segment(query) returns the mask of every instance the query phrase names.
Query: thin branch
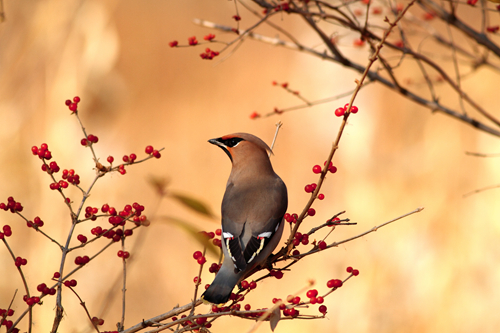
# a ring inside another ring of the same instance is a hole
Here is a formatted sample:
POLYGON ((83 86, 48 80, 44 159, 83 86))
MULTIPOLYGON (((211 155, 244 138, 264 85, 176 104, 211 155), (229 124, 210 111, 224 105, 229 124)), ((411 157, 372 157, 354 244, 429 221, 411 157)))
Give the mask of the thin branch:
POLYGON ((481 157, 499 157, 500 155, 500 153, 490 154, 479 153, 471 152, 467 152, 466 150, 465 154, 467 155, 481 157))
POLYGON ((464 199, 466 197, 472 196, 471 195, 475 194, 488 190, 498 188, 500 187, 500 183, 499 185, 495 185, 489 186, 479 189, 472 191, 463 195, 464 199))
POLYGON ((162 321, 190 310, 193 306, 193 303, 195 307, 196 307, 202 304, 202 300, 197 298, 196 302, 192 302, 180 307, 177 307, 165 313, 149 319, 145 320, 138 324, 122 331, 121 333, 131 333, 139 331, 146 327, 150 327, 162 321))
POLYGON ((364 236, 370 233, 377 231, 378 229, 383 227, 389 224, 416 213, 421 212, 424 208, 425 207, 420 207, 408 213, 402 215, 396 218, 379 225, 374 227, 371 229, 360 234, 346 239, 338 242, 335 242, 327 246, 327 248, 336 247, 342 244, 364 236))
POLYGON ((316 189, 312 193, 310 198, 299 216, 290 236, 286 244, 287 249, 284 255, 288 256, 293 248, 293 241, 295 234, 300 226, 309 209, 315 200, 321 188, 323 182, 327 173, 334 154, 338 148, 343 131, 347 123, 347 120, 350 115, 351 108, 356 97, 361 88, 363 83, 367 76, 371 67, 378 57, 380 51, 383 46, 386 39, 392 30, 402 18, 409 8, 413 5, 416 0, 411 0, 396 18, 394 22, 390 23, 387 18, 386 20, 389 25, 382 38, 375 48, 375 53, 371 56, 363 74, 360 80, 356 80, 356 88, 352 95, 350 102, 345 113, 335 141, 334 142, 331 150, 318 180, 316 189))
MULTIPOLYGON (((122 263, 123 267, 122 272, 123 270, 122 295, 122 314, 121 321, 118 325, 118 331, 122 331, 124 328, 125 315, 126 307, 126 288, 127 266, 127 262, 126 258, 123 258, 122 263)), ((125 249, 125 237, 122 237, 121 242, 122 251, 126 250, 125 249)), ((125 226, 123 226, 121 230, 125 231, 125 226)))
MULTIPOLYGON (((201 264, 199 268, 199 272, 197 277, 197 281, 195 285, 194 295, 193 298, 191 310, 189 316, 191 316, 194 314, 195 306, 195 300, 197 299, 197 295, 198 289, 201 284, 201 276, 203 269, 204 264, 205 263, 201 264)), ((206 247, 204 247, 202 256, 205 257, 206 253, 206 247)))
MULTIPOLYGON (((435 112, 442 112, 475 128, 495 136, 500 137, 500 131, 462 113, 449 108, 441 104, 437 101, 426 99, 407 89, 397 86, 374 71, 369 71, 367 76, 370 81, 376 81, 397 92, 416 103, 430 109, 435 112)), ((305 52, 320 58, 338 62, 361 73, 365 71, 366 67, 350 61, 346 64, 340 61, 336 58, 324 52, 319 52, 302 44, 296 45, 296 44, 284 41, 278 38, 273 38, 257 34, 251 31, 247 34, 249 38, 274 45, 285 47, 293 50, 305 52)), ((195 23, 205 26, 226 31, 232 28, 203 20, 195 19, 195 23)), ((306 105, 282 110, 285 111, 309 107, 306 105)), ((390 47, 398 50, 400 49, 391 43, 386 42, 385 44, 390 47)), ((405 47, 405 52, 408 51, 405 47)), ((412 55, 417 54, 413 52, 412 55)), ((271 113, 265 116, 273 114, 271 113)))
MULTIPOLYGON (((270 147, 272 152, 278 135, 280 129, 283 124, 280 120, 277 124, 276 122, 276 128, 273 140, 270 147)), ((271 152, 270 153, 269 151, 269 157, 271 154, 271 152)))
MULTIPOLYGON (((30 298, 30 294, 26 279, 22 270, 21 267, 16 265, 16 267, 20 275, 25 289, 26 295, 29 299, 30 298)), ((5 238, 1 238, 15 263, 16 262, 16 258, 13 252, 5 238)), ((32 306, 29 306, 27 310, 25 311, 29 312, 29 325, 28 329, 30 333, 32 332, 32 306)), ((15 324, 16 324, 23 318, 20 316, 12 327, 11 328, 11 329, 15 327, 15 324)), ((10 329, 7 331, 11 331, 10 329)))
POLYGON ((80 303, 84 309, 91 323, 94 328, 98 333, 100 332, 98 328, 96 323, 93 321, 91 316, 85 304, 85 303, 78 294, 72 287, 68 287, 76 296, 79 299, 80 303))

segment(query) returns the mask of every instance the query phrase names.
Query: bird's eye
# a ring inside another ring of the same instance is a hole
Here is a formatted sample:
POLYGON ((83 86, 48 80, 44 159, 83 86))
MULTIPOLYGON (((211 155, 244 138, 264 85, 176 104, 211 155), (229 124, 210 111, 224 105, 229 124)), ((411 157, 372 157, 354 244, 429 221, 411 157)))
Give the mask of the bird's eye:
POLYGON ((243 139, 239 138, 232 138, 225 140, 224 144, 228 147, 233 147, 237 146, 240 141, 243 141, 243 139))

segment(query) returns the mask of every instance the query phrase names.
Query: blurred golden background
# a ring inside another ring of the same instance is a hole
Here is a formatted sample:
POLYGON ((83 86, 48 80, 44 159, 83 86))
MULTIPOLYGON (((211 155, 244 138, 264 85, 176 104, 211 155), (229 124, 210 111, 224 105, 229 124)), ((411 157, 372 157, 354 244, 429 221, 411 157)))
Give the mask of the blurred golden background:
MULTIPOLYGON (((160 201, 148 181, 148 176, 169 178, 169 188, 204 200, 217 215, 231 164, 225 153, 207 143, 208 139, 234 132, 251 132, 271 144, 277 121, 283 122, 271 162, 289 188, 289 212, 299 212, 308 199, 304 186, 317 180, 311 169, 325 160, 341 121, 332 112, 349 99, 271 117, 251 120, 249 114, 297 104, 298 100, 270 82, 287 82, 311 101, 352 90, 359 74, 304 54, 248 40, 231 55, 223 54, 211 62, 198 57, 206 47, 170 48, 168 42, 175 40, 187 45, 187 37, 196 36, 200 42, 207 33, 223 34, 192 24, 195 17, 233 26, 234 2, 225 0, 195 1, 46 0, 42 1, 4 1, 6 21, 0 24, 0 203, 12 196, 24 205, 23 215, 31 219, 39 215, 45 223, 43 230, 63 241, 71 222, 58 192, 49 190, 50 178, 40 171, 41 160, 31 155, 30 146, 47 143, 61 169, 75 169, 86 188, 95 175, 90 151, 80 145, 81 129, 63 102, 77 95, 81 97, 79 111, 87 132, 100 137, 94 149, 103 162, 111 154, 118 162, 124 154, 144 155, 144 146, 165 147, 161 159, 128 168, 125 177, 115 173, 99 180, 86 204, 100 208, 105 202, 117 208, 136 201, 146 206, 145 215, 180 217, 203 230, 215 230, 220 223, 197 215, 171 200, 160 201)), ((345 267, 352 266, 360 270, 360 275, 326 298, 328 313, 325 319, 281 321, 275 332, 500 332, 500 264, 500 204, 500 190, 492 190, 464 198, 464 193, 499 182, 500 159, 465 156, 465 151, 499 153, 499 139, 410 102, 380 86, 370 85, 357 97, 358 114, 351 116, 334 161, 339 171, 327 178, 322 192, 327 198, 314 204, 317 215, 304 221, 305 230, 341 211, 358 225, 337 228, 328 240, 342 240, 422 206, 425 210, 362 238, 299 262, 282 280, 265 280, 247 299, 253 309, 270 306, 272 297, 284 298, 304 286, 308 279, 315 279, 320 293, 326 292, 326 280, 346 277, 345 267)), ((138 238, 144 241, 133 252, 128 274, 126 327, 189 302, 193 295, 193 279, 199 268, 191 256, 200 247, 185 231, 154 218, 151 225, 130 239, 128 250, 138 238)), ((113 330, 121 315, 120 286, 110 299, 108 289, 121 274, 121 261, 116 255, 118 244, 76 274, 77 290, 92 314, 106 319, 102 330, 113 330)), ((49 280, 59 267, 60 251, 16 216, 1 212, 0 225, 11 224, 14 235, 8 239, 16 255, 29 259, 25 271, 31 289, 49 280)), ((23 285, 3 244, 0 248, 0 308, 6 308, 18 288, 13 307, 17 315, 25 310, 23 285)), ((498 116, 498 76, 482 69, 461 83, 486 109, 498 116)), ((65 314, 59 332, 90 332, 90 325, 77 298, 65 289, 63 296, 65 314)), ((34 310, 34 332, 48 332, 53 324, 55 297, 46 297, 34 310)), ((236 318, 224 318, 213 323, 213 332, 246 332, 254 323, 236 318)), ((283 14, 282 21, 299 38, 317 40, 305 26, 283 14)), ((359 63, 366 63, 368 49, 350 47, 354 35, 343 38, 347 50, 359 63)), ((101 247, 95 246, 72 252, 65 271, 72 269, 75 255, 92 255, 101 247)), ((253 17, 240 9, 242 27, 253 23, 253 17)), ((75 188, 66 191, 74 202, 80 202, 80 193, 75 188)), ((91 223, 77 227, 77 232, 90 236, 91 223)), ((212 282, 213 274, 204 273, 203 284, 212 282)), ((319 314, 315 305, 301 313, 319 314)), ((270 332, 267 322, 257 332, 270 332)), ((415 74, 408 69, 404 74, 411 79, 415 74)), ((196 312, 209 311, 204 304, 196 312)), ((216 51, 221 43, 209 46, 216 51)))

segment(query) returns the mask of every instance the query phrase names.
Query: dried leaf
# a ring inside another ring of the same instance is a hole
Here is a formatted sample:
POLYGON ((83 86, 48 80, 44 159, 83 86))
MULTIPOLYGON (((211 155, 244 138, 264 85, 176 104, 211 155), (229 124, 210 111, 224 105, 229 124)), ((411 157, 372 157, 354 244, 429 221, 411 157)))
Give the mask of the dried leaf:
POLYGON ((169 195, 187 207, 201 214, 209 217, 214 218, 214 216, 209 207, 203 202, 199 200, 189 196, 173 192, 170 192, 169 195))
POLYGON ((148 179, 149 184, 154 188, 157 193, 161 196, 165 195, 167 186, 170 182, 169 178, 153 176, 149 176, 148 179))
POLYGON ((270 322, 270 326, 272 331, 277 327, 278 323, 281 318, 281 312, 278 306, 275 310, 271 313, 269 318, 270 322))
POLYGON ((212 240, 207 237, 202 233, 196 227, 185 221, 174 217, 166 216, 161 216, 156 218, 156 219, 165 221, 166 222, 177 226, 185 231, 190 235, 204 247, 206 247, 207 251, 214 255, 214 256, 218 257, 220 253, 220 249, 213 244, 212 240))

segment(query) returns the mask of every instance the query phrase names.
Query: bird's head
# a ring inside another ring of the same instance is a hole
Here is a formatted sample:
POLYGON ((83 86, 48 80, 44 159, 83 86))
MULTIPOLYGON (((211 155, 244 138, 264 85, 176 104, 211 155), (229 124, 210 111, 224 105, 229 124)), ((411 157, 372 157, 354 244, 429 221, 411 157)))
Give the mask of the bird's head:
POLYGON ((235 166, 241 163, 247 163, 251 161, 256 162, 260 160, 269 163, 268 152, 272 153, 272 151, 266 143, 256 136, 246 133, 234 133, 217 138, 208 140, 208 142, 218 146, 226 152, 233 164, 235 166))

